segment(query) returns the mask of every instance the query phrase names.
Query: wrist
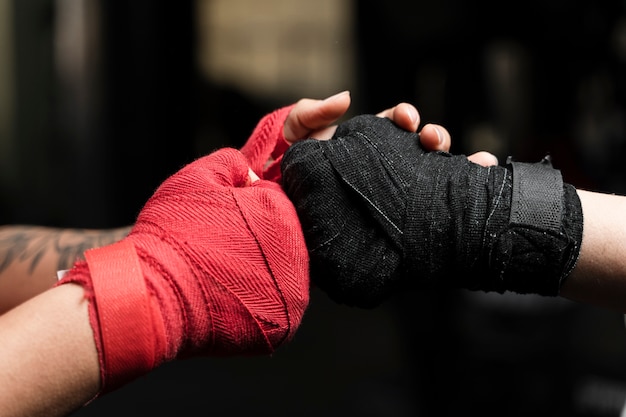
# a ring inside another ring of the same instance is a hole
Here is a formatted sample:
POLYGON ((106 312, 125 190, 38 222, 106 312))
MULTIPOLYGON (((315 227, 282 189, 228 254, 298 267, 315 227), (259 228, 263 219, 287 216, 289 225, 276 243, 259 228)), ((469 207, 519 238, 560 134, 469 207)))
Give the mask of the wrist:
POLYGON ((90 317, 100 361, 102 392, 111 391, 150 371, 160 363, 157 347, 163 345, 162 319, 155 313, 154 306, 147 288, 142 269, 135 247, 127 238, 119 242, 100 248, 90 250, 85 253, 86 261, 76 265, 59 283, 75 282, 83 285, 90 303, 90 317))

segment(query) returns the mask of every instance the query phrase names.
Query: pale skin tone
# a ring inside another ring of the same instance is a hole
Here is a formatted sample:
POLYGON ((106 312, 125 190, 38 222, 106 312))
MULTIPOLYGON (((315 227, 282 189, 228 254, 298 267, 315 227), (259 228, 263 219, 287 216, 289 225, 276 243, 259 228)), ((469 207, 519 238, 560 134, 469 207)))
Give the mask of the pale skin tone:
MULTIPOLYGON (((42 291, 0 316, 0 379, 4 384, 0 392, 0 415, 9 417, 64 416, 79 408, 98 393, 100 385, 100 372, 97 352, 89 320, 87 303, 82 286, 67 284, 42 291)), ((562 288, 562 296, 577 301, 626 313, 626 226, 623 214, 626 210, 626 197, 580 190, 579 195, 582 203, 584 216, 584 235, 578 263, 562 288)), ((332 130, 324 129, 344 114, 349 105, 349 96, 342 95, 325 102, 310 100, 300 101, 285 125, 286 139, 293 140, 315 134, 320 139, 327 139, 332 130)), ((388 117, 405 129, 416 131, 420 117, 411 105, 402 104, 379 114, 388 117)), ((439 125, 425 125, 420 132, 422 144, 431 149, 448 150, 450 145, 450 135, 439 125)), ((498 161, 487 152, 469 156, 473 161, 485 165, 493 165, 498 161)), ((50 263, 50 275, 54 276, 59 264, 59 254, 53 252, 50 263)), ((43 263, 33 269, 25 268, 28 276, 36 280, 43 263)), ((42 275, 52 286, 53 280, 46 271, 42 275)), ((251 172, 251 182, 259 177, 251 172)))
POLYGON ((579 259, 577 265, 561 288, 561 296, 572 300, 613 310, 626 314, 626 221, 623 216, 626 211, 626 196, 599 193, 582 190, 577 191, 582 204, 584 220, 583 237, 579 259))
MULTIPOLYGON (((87 229, 69 229, 24 225, 0 226, 0 314, 50 288, 57 280, 57 271, 70 268, 86 249, 103 246, 122 239, 130 230, 130 226, 110 229, 91 230, 87 229)), ((318 139, 329 139, 334 132, 333 123, 347 111, 350 105, 350 96, 348 92, 343 92, 324 101, 309 99, 301 99, 285 123, 284 134, 286 139, 292 141, 312 135, 318 139)), ((406 130, 417 131, 421 118, 413 105, 402 103, 379 113, 379 117, 388 117, 406 130)), ((420 129, 420 142, 429 150, 450 150, 451 138, 447 130, 441 126, 433 124, 426 124, 420 129)), ((496 157, 486 152, 479 152, 467 157, 480 165, 497 165, 496 157)), ((250 171, 251 181, 258 178, 254 172, 250 171)))
MULTIPOLYGON (((56 271, 71 264, 71 257, 82 257, 86 236, 88 242, 102 244, 109 239, 119 239, 125 235, 126 229, 103 231, 61 231, 57 229, 32 229, 18 232, 11 227, 0 229, 0 235, 10 242, 17 232, 26 237, 23 247, 28 254, 24 257, 15 255, 9 260, 16 263, 0 271, 0 284, 10 292, 12 278, 6 278, 9 270, 27 280, 32 288, 12 299, 4 293, 0 294, 5 310, 13 303, 17 305, 0 316, 0 380, 3 384, 0 394, 0 416, 7 417, 64 416, 81 407, 98 393, 100 388, 100 373, 98 354, 89 320, 88 307, 82 287, 72 283, 50 288, 56 280, 56 271), (37 235, 43 242, 74 241, 81 249, 63 257, 56 246, 36 245, 37 235), (48 233, 56 234, 54 239, 45 240, 48 233), (34 253, 42 253, 38 259, 34 253), (96 238, 99 232, 105 235, 96 238)), ((313 136, 327 140, 334 130, 325 128, 336 122, 347 110, 350 104, 349 94, 344 93, 324 101, 304 99, 299 102, 286 121, 284 133, 288 142, 313 136)), ((382 117, 389 117, 404 129, 415 131, 419 125, 419 115, 412 105, 401 104, 378 114, 382 117)), ((439 125, 426 125, 421 132, 421 142, 432 150, 448 150, 450 145, 450 135, 439 125)), ((478 161, 494 163, 494 159, 488 154, 476 156, 478 161)), ((259 179, 252 171, 250 181, 259 179)))

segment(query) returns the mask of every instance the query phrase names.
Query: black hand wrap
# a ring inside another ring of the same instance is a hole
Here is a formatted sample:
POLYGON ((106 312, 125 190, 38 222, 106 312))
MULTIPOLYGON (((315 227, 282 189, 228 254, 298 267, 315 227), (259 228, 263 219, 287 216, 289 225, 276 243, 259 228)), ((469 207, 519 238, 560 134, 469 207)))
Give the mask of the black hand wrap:
POLYGON ((418 135, 397 128, 392 121, 374 116, 358 116, 339 126, 333 138, 329 141, 307 140, 292 145, 282 158, 283 187, 297 209, 303 228, 311 259, 311 280, 337 302, 362 307, 375 307, 394 292, 407 289, 457 286, 474 290, 557 295, 562 282, 575 265, 582 240, 582 209, 574 187, 563 183, 560 172, 552 168, 548 158, 536 164, 507 162, 507 166, 482 167, 469 161, 465 156, 438 152, 426 152, 420 147, 418 135))

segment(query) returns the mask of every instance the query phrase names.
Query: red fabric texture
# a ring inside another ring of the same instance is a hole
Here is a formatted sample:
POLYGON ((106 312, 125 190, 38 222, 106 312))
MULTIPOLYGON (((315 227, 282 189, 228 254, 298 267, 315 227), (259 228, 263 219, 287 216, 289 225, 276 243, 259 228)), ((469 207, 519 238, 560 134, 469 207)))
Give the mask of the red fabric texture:
POLYGON ((282 109, 264 119, 269 126, 260 124, 242 150, 222 149, 191 163, 166 180, 146 203, 129 235, 117 244, 89 251, 84 262, 77 263, 59 283, 76 282, 84 286, 90 301, 90 318, 100 357, 103 392, 112 390, 166 361, 189 356, 268 354, 293 337, 307 308, 309 297, 308 255, 298 218, 293 206, 278 184, 265 179, 249 184, 248 165, 256 167, 257 175, 266 177, 267 167, 261 160, 268 153, 276 162, 281 156, 282 126, 289 110, 282 109), (281 134, 275 136, 279 123, 281 134))
POLYGON ((102 349, 108 356, 104 362, 110 365, 102 370, 106 372, 102 380, 114 380, 116 375, 125 375, 127 380, 131 380, 155 367, 156 363, 155 353, 158 347, 164 345, 163 336, 164 332, 162 320, 158 314, 154 314, 141 267, 134 245, 127 239, 98 250, 86 251, 85 256, 89 265, 89 270, 94 294, 107 294, 107 302, 98 305, 96 312, 98 316, 98 322, 108 324, 100 327, 102 349), (128 343, 128 333, 133 335, 132 343, 128 343), (119 350, 117 346, 126 346, 119 350))
POLYGON ((290 145, 284 137, 283 129, 285 120, 295 105, 294 104, 277 110, 263 117, 257 125, 248 141, 240 150, 248 160, 253 171, 262 179, 280 183, 281 179, 281 175, 280 164, 284 153, 290 145))

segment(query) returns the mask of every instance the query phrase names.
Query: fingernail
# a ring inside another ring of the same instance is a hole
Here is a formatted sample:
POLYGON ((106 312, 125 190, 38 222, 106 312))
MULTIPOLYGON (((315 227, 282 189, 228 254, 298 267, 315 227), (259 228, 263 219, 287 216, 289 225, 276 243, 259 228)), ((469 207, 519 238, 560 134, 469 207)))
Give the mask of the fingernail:
POLYGON ((438 143, 440 146, 443 142, 443 134, 439 128, 437 127, 435 127, 435 130, 437 134, 438 139, 438 143))
POLYGON ((341 92, 331 96, 323 100, 324 101, 330 101, 335 100, 346 95, 349 95, 350 93, 349 89, 341 92))
POLYGON ((416 124, 418 119, 418 114, 416 109, 412 107, 410 107, 408 111, 408 115, 410 120, 412 124, 416 124))

